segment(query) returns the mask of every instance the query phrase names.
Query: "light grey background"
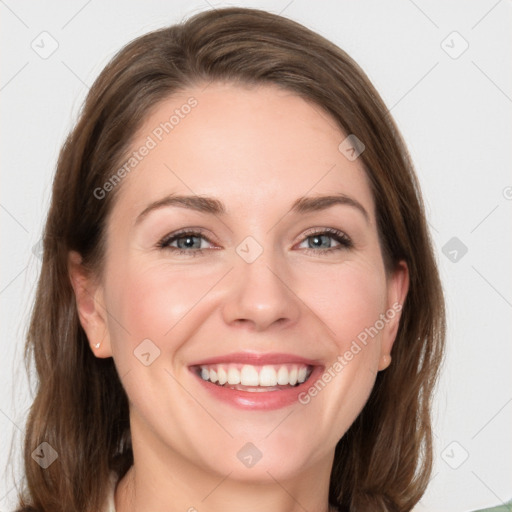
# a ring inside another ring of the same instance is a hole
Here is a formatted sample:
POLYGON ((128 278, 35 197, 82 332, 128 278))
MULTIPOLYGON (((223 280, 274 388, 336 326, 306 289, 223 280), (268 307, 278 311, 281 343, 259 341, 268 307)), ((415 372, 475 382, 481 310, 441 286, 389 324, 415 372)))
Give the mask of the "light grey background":
POLYGON ((363 67, 389 106, 409 146, 421 183, 448 304, 448 352, 435 403, 435 471, 419 510, 457 512, 498 504, 512 498, 512 461, 511 310, 512 306, 511 265, 512 184, 510 147, 512 139, 512 66, 510 38, 512 2, 508 0, 460 1, 313 1, 296 0, 217 3, 154 0, 115 2, 77 0, 58 2, 0 0, 2 71, 0 78, 0 104, 2 121, 0 218, 2 238, 0 286, 1 315, 0 362, 0 465, 6 466, 13 441, 13 461, 1 474, 0 511, 13 510, 15 495, 12 473, 18 477, 21 436, 31 398, 22 362, 23 340, 40 263, 33 250, 40 237, 58 152, 90 85, 117 49, 140 34, 179 21, 186 15, 214 7, 233 5, 257 7, 280 13, 302 23, 340 45, 363 67), (55 43, 59 48, 48 56, 55 43))

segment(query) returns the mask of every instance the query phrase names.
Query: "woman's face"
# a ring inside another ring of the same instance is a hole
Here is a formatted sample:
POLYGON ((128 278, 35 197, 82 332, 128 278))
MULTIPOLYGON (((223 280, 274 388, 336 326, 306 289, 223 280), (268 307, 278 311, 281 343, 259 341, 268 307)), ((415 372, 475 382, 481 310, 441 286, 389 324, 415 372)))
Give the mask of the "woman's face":
POLYGON ((94 300, 79 299, 81 320, 94 350, 98 357, 112 356, 129 399, 135 460, 169 461, 242 480, 283 479, 307 470, 330 470, 335 445, 362 410, 394 340, 408 281, 405 264, 392 275, 386 275, 378 238, 373 198, 360 159, 342 143, 346 137, 327 113, 290 92, 270 85, 252 88, 216 83, 190 89, 163 102, 152 112, 132 144, 135 159, 121 176, 116 204, 108 221, 106 257, 100 284, 87 283, 94 300))

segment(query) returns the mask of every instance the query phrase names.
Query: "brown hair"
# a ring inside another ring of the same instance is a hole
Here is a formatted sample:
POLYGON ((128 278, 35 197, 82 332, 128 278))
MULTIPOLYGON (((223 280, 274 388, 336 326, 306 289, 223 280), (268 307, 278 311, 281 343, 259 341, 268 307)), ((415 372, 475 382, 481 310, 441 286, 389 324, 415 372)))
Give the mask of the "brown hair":
POLYGON ((445 322, 443 294, 427 228, 420 190, 406 147, 383 101, 359 66, 337 46, 296 22, 263 11, 243 8, 227 8, 199 13, 183 23, 149 33, 129 43, 109 63, 91 87, 77 123, 60 151, 43 241, 43 262, 27 338, 26 359, 34 359, 39 383, 26 428, 25 451, 26 490, 19 509, 43 512, 97 511, 106 495, 111 470, 122 477, 132 464, 127 397, 111 360, 94 357, 79 321, 67 266, 69 250, 79 251, 86 267, 100 276, 106 223, 119 187, 99 201, 92 192, 103 185, 123 160, 132 140, 151 109, 162 100, 193 85, 219 80, 242 84, 273 84, 291 91, 329 112, 345 134, 355 134, 367 147, 360 157, 371 184, 386 270, 391 271, 400 259, 406 261, 410 274, 410 285, 392 354, 394 363, 384 372, 379 373, 368 403, 336 447, 328 500, 345 511, 409 511, 426 490, 432 467, 431 400, 444 348, 445 322), (58 459, 45 470, 35 463, 30 454, 45 440, 59 453, 58 459))

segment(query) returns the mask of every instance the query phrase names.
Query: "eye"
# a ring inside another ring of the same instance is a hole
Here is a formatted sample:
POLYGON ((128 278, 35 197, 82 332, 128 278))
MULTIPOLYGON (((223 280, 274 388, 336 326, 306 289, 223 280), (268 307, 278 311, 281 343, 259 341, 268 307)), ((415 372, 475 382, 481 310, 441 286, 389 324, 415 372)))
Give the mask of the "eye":
POLYGON ((328 228, 308 233, 305 239, 298 247, 304 249, 308 252, 311 251, 316 254, 323 253, 321 254, 352 248, 353 244, 350 238, 345 233, 333 228, 328 228), (306 243, 306 247, 302 246, 306 243))
POLYGON ((206 244, 213 244, 201 231, 184 230, 179 232, 168 235, 161 240, 157 245, 159 249, 169 250, 178 254, 187 254, 193 256, 203 253, 204 250, 208 248, 206 244))
MULTIPOLYGON (((195 256, 203 254, 209 249, 208 245, 213 245, 209 238, 201 231, 188 229, 173 233, 168 235, 158 242, 157 247, 164 250, 171 251, 176 254, 195 256)), ((353 248, 353 244, 351 240, 345 233, 333 228, 325 228, 311 232, 309 232, 301 243, 298 248, 316 255, 320 254, 324 255, 336 251, 353 248), (302 246, 306 243, 306 247, 302 246)))

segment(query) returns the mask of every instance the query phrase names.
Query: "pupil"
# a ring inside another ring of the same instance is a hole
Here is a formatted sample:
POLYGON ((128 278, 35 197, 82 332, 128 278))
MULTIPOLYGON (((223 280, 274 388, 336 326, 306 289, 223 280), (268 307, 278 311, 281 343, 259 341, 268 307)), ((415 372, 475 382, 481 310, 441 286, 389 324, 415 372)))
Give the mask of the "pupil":
POLYGON ((198 237, 188 236, 187 237, 183 237, 179 239, 178 240, 178 244, 177 244, 179 248, 199 248, 200 244, 200 240, 199 243, 194 243, 194 238, 198 239, 198 237))
POLYGON ((329 237, 325 235, 316 235, 312 237, 314 247, 325 247, 329 248, 330 246, 329 241, 329 237), (326 243, 322 245, 322 242, 326 243))

